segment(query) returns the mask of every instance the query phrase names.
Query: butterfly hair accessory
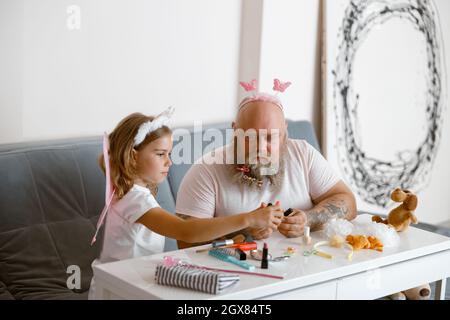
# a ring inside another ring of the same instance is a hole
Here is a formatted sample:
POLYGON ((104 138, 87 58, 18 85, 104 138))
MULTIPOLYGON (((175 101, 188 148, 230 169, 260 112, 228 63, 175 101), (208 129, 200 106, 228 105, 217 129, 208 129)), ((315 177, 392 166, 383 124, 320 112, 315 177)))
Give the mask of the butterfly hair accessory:
POLYGON ((293 83, 289 82, 283 82, 278 79, 274 79, 273 91, 277 94, 273 95, 268 93, 260 92, 257 87, 257 80, 253 78, 250 82, 246 82, 242 81, 239 82, 240 86, 247 92, 253 92, 252 94, 246 97, 240 102, 239 106, 239 110, 243 108, 246 105, 252 102, 260 101, 267 102, 274 104, 283 110, 283 106, 278 96, 277 97, 278 93, 284 93, 288 87, 293 83))

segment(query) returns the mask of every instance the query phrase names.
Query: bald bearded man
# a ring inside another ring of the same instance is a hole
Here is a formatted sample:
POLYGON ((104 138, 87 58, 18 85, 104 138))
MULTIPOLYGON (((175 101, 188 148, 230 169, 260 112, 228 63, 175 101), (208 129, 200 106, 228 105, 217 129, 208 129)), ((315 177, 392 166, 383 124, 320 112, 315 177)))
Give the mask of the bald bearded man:
MULTIPOLYGON (((210 218, 237 214, 251 211, 261 206, 277 202, 283 209, 292 208, 294 213, 282 221, 277 230, 287 237, 302 237, 305 226, 310 226, 313 231, 320 228, 331 218, 344 218, 352 221, 356 216, 356 207, 355 198, 352 192, 333 170, 320 153, 304 140, 289 139, 287 135, 287 126, 281 103, 274 96, 268 99, 251 99, 242 102, 235 121, 232 125, 235 135, 232 143, 206 154, 191 167, 183 179, 178 192, 176 204, 177 215, 183 218, 210 218), (246 133, 250 131, 258 133, 253 151, 247 134, 244 139, 238 139, 237 131, 246 133), (238 154, 244 154, 239 163, 238 154)), ((268 238, 276 229, 248 229, 243 231, 257 240, 268 238)), ((178 241, 179 249, 194 245, 178 241)))

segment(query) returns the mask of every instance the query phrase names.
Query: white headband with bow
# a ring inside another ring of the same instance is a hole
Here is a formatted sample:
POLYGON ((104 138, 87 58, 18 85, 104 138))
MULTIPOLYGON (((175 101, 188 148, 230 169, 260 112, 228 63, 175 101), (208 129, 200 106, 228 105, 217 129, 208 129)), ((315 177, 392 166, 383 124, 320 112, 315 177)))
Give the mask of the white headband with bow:
POLYGON ((168 109, 161 113, 152 120, 144 123, 139 127, 138 132, 135 137, 134 140, 134 146, 136 146, 142 143, 145 139, 148 134, 164 126, 166 126, 169 120, 173 114, 175 109, 171 106, 168 109))

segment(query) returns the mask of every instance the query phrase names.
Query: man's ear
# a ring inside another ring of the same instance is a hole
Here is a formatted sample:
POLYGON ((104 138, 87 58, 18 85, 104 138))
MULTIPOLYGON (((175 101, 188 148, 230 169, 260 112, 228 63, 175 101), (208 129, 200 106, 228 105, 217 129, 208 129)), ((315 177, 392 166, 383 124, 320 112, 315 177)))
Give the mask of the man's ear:
POLYGON ((288 133, 288 125, 287 121, 285 121, 284 136, 284 140, 288 139, 289 134, 288 133))

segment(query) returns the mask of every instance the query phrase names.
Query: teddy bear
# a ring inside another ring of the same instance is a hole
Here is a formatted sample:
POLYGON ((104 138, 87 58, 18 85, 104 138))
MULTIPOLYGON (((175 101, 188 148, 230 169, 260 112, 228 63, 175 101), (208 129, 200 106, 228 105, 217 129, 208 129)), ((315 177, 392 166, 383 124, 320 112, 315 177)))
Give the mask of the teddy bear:
POLYGON ((392 226, 398 232, 404 231, 408 228, 411 223, 416 224, 419 222, 413 212, 417 208, 418 200, 416 195, 409 191, 396 188, 391 195, 392 200, 401 204, 389 212, 387 219, 383 219, 379 216, 372 217, 372 221, 379 223, 383 223, 392 226))
POLYGON ((391 299, 394 300, 429 300, 431 295, 431 289, 429 284, 425 284, 420 286, 396 293, 388 297, 391 299))

